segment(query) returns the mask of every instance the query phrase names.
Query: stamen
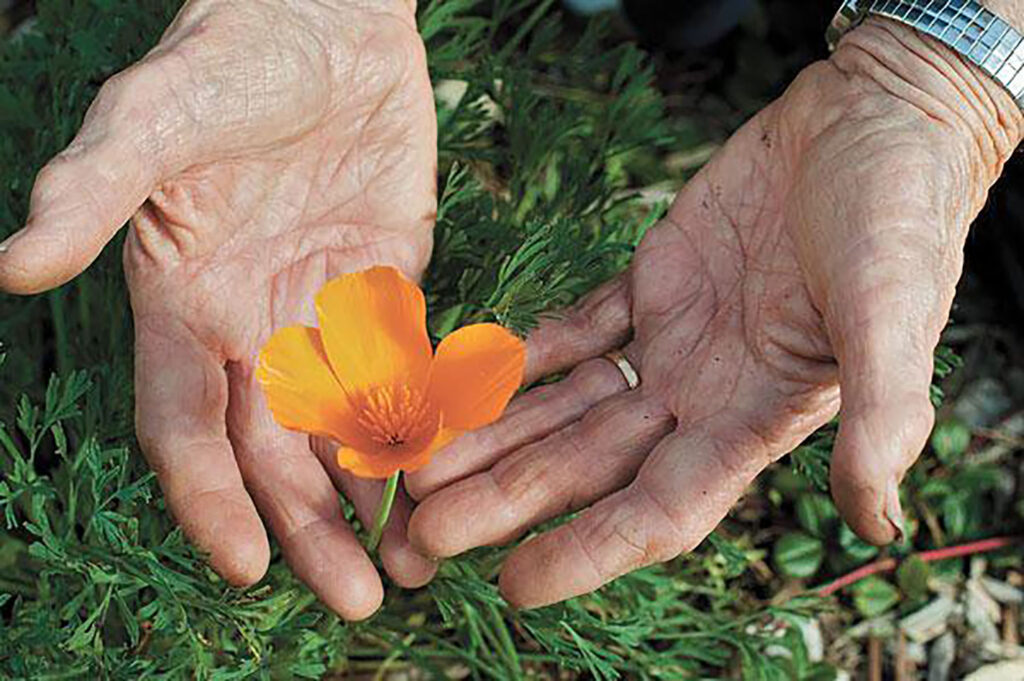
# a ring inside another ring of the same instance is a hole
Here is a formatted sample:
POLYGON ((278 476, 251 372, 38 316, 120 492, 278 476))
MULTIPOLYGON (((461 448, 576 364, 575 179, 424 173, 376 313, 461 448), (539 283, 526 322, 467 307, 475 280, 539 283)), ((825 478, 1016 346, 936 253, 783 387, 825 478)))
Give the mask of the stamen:
POLYGON ((427 417, 428 405, 424 396, 418 391, 406 386, 384 386, 373 389, 365 395, 365 401, 357 420, 360 425, 365 428, 372 438, 383 445, 395 447, 403 445, 415 436, 422 429, 427 417))

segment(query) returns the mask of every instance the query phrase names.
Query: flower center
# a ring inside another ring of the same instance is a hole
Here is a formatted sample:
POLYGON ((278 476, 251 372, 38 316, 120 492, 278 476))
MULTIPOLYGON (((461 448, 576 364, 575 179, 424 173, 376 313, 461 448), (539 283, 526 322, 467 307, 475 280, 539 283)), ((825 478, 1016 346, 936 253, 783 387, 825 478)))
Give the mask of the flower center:
POLYGON ((396 447, 403 445, 421 433, 427 420, 428 412, 428 404, 424 396, 418 391, 403 385, 398 387, 388 386, 374 388, 366 394, 363 407, 358 417, 358 422, 376 442, 387 446, 396 447))

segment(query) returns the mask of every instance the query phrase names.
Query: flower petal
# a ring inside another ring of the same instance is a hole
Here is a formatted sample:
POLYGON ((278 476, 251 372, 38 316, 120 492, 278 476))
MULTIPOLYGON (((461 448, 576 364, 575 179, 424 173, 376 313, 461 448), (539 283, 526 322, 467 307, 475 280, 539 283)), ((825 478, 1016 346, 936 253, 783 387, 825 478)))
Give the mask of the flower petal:
POLYGON ((341 276, 327 283, 316 296, 316 304, 326 353, 336 376, 347 394, 354 396, 364 393, 374 386, 405 385, 421 390, 427 380, 432 352, 426 328, 426 307, 422 291, 393 267, 375 267, 365 271, 341 276))
POLYGON ((340 446, 336 455, 338 465, 358 477, 373 479, 386 479, 401 469, 401 459, 381 451, 365 452, 350 447, 340 446))
POLYGON ((377 448, 372 451, 364 451, 354 448, 341 446, 336 455, 338 465, 360 478, 385 479, 400 471, 408 473, 416 471, 429 463, 433 455, 461 434, 461 430, 441 429, 429 444, 420 450, 390 451, 386 449, 377 448))
POLYGON ((526 355, 525 344, 509 331, 495 324, 478 324, 461 328, 446 337, 439 346, 433 363, 428 391, 429 399, 441 409, 443 426, 463 430, 477 429, 497 420, 522 382, 526 355))
POLYGON ((326 356, 319 331, 314 328, 295 326, 277 330, 261 351, 256 376, 263 389, 269 407, 277 422, 285 428, 331 438, 353 446, 361 446, 369 441, 363 429, 357 422, 356 415, 331 369, 326 356))

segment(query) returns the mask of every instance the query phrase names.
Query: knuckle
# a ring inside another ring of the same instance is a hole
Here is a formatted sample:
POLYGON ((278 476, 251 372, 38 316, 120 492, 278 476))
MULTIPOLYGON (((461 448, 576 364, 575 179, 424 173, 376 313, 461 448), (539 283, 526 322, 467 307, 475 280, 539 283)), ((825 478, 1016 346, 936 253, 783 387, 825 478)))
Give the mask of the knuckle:
POLYGON ((67 162, 58 157, 43 167, 38 173, 36 177, 35 189, 38 194, 46 194, 57 188, 62 172, 63 165, 67 162))
POLYGON ((519 442, 529 435, 524 424, 518 419, 513 417, 490 425, 479 430, 466 433, 457 440, 448 446, 450 450, 461 452, 472 451, 484 454, 487 461, 492 457, 507 450, 506 442, 519 442))
POLYGON ((613 393, 618 386, 623 380, 617 369, 604 359, 591 359, 577 366, 571 373, 568 379, 568 385, 573 395, 580 406, 586 407, 603 398, 613 393))
POLYGON ((749 459, 743 451, 738 448, 727 443, 714 444, 715 455, 713 460, 722 471, 725 479, 738 479, 746 477, 750 464, 749 459))
POLYGON ((306 542, 313 543, 333 532, 332 520, 321 516, 316 516, 299 521, 286 522, 283 528, 277 533, 279 541, 284 545, 291 546, 297 543, 306 542))
MULTIPOLYGON (((540 503, 548 503, 562 496, 565 490, 559 490, 552 480, 558 477, 559 457, 550 455, 552 449, 556 448, 556 442, 550 437, 545 440, 521 450, 512 456, 498 463, 491 471, 491 477, 499 495, 503 506, 509 509, 524 509, 533 507, 540 503)), ((558 436, 558 441, 564 444, 564 437, 558 436)))
POLYGON ((673 532, 661 532, 663 533, 652 534, 647 538, 647 542, 645 546, 645 560, 646 564, 657 564, 667 562, 674 559, 688 550, 676 537, 673 532))
POLYGON ((220 507, 235 503, 235 497, 230 486, 223 483, 215 481, 209 484, 200 484, 181 490, 167 490, 168 496, 168 501, 179 521, 183 523, 194 518, 189 511, 203 506, 202 501, 208 499, 215 501, 220 507))
MULTIPOLYGON (((666 562, 675 558, 681 554, 691 550, 686 534, 678 524, 672 515, 649 493, 644 492, 643 497, 646 501, 643 507, 645 519, 644 546, 646 564, 666 562)), ((644 489, 638 485, 637 489, 644 489)))
POLYGON ((140 75, 140 65, 134 65, 112 76, 101 85, 94 105, 98 110, 94 113, 117 114, 128 115, 128 106, 141 87, 146 87, 148 79, 140 75))
POLYGON ((630 533, 617 526, 605 527, 607 521, 602 521, 591 527, 582 528, 576 523, 570 523, 568 527, 573 541, 580 549, 582 555, 587 563, 603 583, 617 577, 621 574, 644 564, 645 551, 642 544, 637 543, 630 533), (609 549, 618 557, 611 562, 604 557, 609 549), (617 558, 625 553, 625 560, 617 558), (623 566, 616 565, 620 562, 626 562, 623 566))
POLYGON ((164 480, 170 471, 171 467, 166 455, 168 450, 168 433, 156 424, 153 419, 146 418, 141 410, 137 409, 135 420, 136 439, 140 449, 149 466, 160 480, 164 480))
POLYGON ((604 374, 603 367, 604 362, 599 359, 590 359, 580 364, 571 372, 569 377, 573 382, 577 390, 584 391, 600 381, 604 374))
POLYGON ((100 87, 98 93, 98 99, 106 102, 110 105, 114 105, 123 98, 128 87, 127 82, 129 78, 128 71, 121 71, 108 78, 100 87))
POLYGON ((31 193, 31 210, 36 213, 49 207, 59 200, 63 192, 62 182, 63 184, 64 167, 67 161, 57 156, 37 173, 31 193))
POLYGON ((913 307, 922 307, 930 305, 941 287, 931 259, 926 262, 913 262, 913 247, 901 243, 891 247, 883 247, 887 251, 874 254, 852 268, 850 286, 845 291, 849 303, 860 315, 872 315, 887 309, 889 303, 908 303, 913 307))
POLYGON ((630 571, 671 560, 693 548, 676 523, 647 494, 634 486, 625 492, 626 498, 620 503, 597 507, 567 526, 571 541, 578 547, 581 557, 604 583, 630 571))
POLYGON ((565 313, 561 321, 562 324, 565 328, 566 336, 572 338, 585 338, 599 331, 592 316, 587 309, 580 308, 578 309, 572 309, 565 313))

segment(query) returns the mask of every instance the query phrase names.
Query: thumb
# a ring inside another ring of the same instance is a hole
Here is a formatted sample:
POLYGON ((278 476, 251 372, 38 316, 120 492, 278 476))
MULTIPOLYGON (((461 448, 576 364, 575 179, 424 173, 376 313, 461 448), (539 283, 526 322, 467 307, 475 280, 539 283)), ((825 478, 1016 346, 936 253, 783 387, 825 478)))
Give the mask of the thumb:
POLYGON ((38 173, 31 195, 29 216, 25 227, 0 244, 0 290, 22 294, 37 293, 60 285, 81 273, 97 256, 111 238, 145 201, 169 165, 177 163, 187 119, 175 105, 162 70, 150 62, 131 67, 106 82, 88 111, 81 130, 69 146, 38 173))
POLYGON ((903 476, 922 451, 934 424, 934 409, 930 399, 934 352, 951 304, 951 294, 921 283, 935 278, 907 276, 906 260, 900 260, 904 271, 891 277, 882 268, 869 268, 833 299, 828 322, 838 357, 842 407, 839 432, 833 456, 831 476, 834 501, 853 530, 864 539, 880 546, 896 539, 902 534, 903 518, 897 489, 903 476))

